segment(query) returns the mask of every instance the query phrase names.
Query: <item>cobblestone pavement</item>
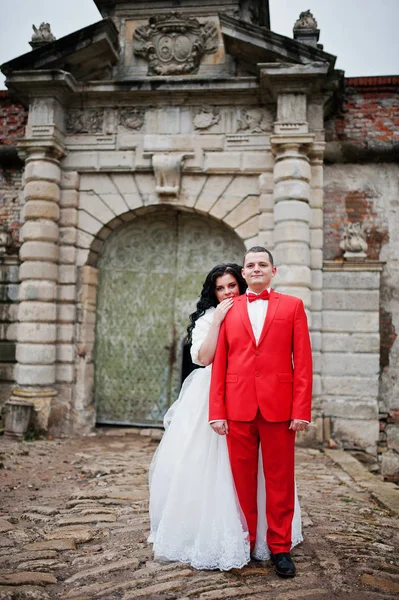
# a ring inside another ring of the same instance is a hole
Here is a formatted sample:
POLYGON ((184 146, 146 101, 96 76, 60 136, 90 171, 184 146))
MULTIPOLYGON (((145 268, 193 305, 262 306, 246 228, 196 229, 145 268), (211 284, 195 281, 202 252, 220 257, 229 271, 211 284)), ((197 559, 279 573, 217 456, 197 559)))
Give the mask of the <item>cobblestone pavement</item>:
POLYGON ((155 439, 131 430, 103 430, 94 437, 82 439, 50 440, 18 443, 2 438, 0 442, 2 495, 0 519, 0 600, 16 600, 73 599, 78 600, 151 599, 208 600, 244 598, 289 600, 304 599, 392 600, 399 597, 399 519, 372 499, 373 494, 359 475, 352 477, 335 460, 334 450, 328 455, 319 450, 297 449, 297 479, 303 514, 305 542, 294 550, 299 575, 291 580, 278 579, 269 562, 253 562, 245 568, 228 572, 196 571, 183 564, 154 562, 150 545, 145 541, 148 534, 148 504, 147 469, 156 444, 155 439))

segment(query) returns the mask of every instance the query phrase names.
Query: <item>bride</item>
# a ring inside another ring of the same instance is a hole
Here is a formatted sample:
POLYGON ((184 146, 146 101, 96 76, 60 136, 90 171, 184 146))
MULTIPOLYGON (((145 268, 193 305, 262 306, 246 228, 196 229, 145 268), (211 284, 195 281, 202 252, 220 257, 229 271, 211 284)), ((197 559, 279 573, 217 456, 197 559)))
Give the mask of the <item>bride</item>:
MULTIPOLYGON (((155 559, 188 563, 196 569, 213 569, 228 570, 242 567, 249 562, 251 555, 246 522, 237 499, 229 459, 226 438, 215 433, 208 423, 208 398, 211 374, 211 364, 214 357, 220 326, 233 303, 233 298, 245 292, 246 285, 238 265, 229 263, 215 266, 206 277, 196 311, 192 314, 188 334, 192 342, 191 355, 194 363, 206 367, 194 371, 184 382, 178 399, 171 407, 164 417, 165 433, 152 459, 149 476, 150 494, 150 520, 151 530, 148 541, 153 543, 155 559)), ((258 487, 258 506, 264 508, 258 512, 257 538, 252 557, 259 560, 266 560, 271 557, 266 543, 265 486, 261 457, 259 452, 258 487)), ((292 527, 292 547, 302 542, 300 508, 296 494, 294 517, 292 527)))

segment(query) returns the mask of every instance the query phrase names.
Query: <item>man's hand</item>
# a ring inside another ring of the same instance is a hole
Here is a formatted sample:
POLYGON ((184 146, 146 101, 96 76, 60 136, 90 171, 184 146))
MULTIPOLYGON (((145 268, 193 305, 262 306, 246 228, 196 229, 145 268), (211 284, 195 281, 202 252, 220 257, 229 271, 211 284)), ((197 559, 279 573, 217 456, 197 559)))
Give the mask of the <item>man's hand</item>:
POLYGON ((213 430, 220 435, 224 435, 228 434, 228 425, 227 421, 223 420, 219 420, 221 421, 216 421, 210 424, 213 430))
POLYGON ((290 429, 296 432, 299 431, 303 431, 307 429, 309 424, 306 422, 301 420, 295 419, 291 421, 289 428, 290 429))

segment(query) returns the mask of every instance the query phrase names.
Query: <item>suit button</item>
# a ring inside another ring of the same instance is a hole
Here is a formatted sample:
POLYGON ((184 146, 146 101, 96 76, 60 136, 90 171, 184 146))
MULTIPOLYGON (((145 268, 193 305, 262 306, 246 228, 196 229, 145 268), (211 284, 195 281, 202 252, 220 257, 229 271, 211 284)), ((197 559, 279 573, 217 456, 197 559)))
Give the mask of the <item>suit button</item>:
POLYGON ((259 356, 260 355, 260 351, 256 351, 256 356, 259 356))
POLYGON ((259 371, 258 373, 257 371, 255 374, 256 377, 259 377, 260 375, 259 371))

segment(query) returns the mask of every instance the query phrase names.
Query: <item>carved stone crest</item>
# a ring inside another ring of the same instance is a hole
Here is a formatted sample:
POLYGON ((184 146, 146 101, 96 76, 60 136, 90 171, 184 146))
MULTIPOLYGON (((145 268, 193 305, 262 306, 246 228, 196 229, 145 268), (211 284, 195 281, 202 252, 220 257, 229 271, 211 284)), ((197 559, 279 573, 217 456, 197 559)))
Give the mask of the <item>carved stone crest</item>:
POLYGON ((253 108, 251 109, 241 109, 237 124, 237 131, 245 131, 248 133, 260 133, 271 132, 273 125, 273 120, 272 116, 269 112, 259 108, 253 108))
POLYGON ((366 253, 367 251, 368 245, 365 239, 365 233, 360 223, 358 222, 346 224, 344 232, 341 240, 340 247, 344 252, 344 258, 364 258, 368 255, 366 253))
POLYGON ((318 26, 317 22, 310 10, 306 10, 308 11, 301 12, 299 18, 294 25, 294 31, 303 29, 310 30, 316 30, 318 26))
POLYGON ((140 130, 144 123, 144 119, 145 115, 144 110, 139 109, 125 108, 121 108, 119 114, 119 124, 129 129, 134 130, 140 130))
POLYGON ((32 25, 34 32, 32 36, 30 44, 33 49, 56 40, 55 36, 52 34, 50 24, 42 22, 38 29, 35 25, 32 25))
POLYGON ((66 124, 66 131, 70 134, 90 134, 103 133, 104 111, 101 109, 69 109, 67 113, 66 124))
POLYGON ((196 113, 193 119, 193 124, 195 129, 201 131, 206 130, 216 124, 220 121, 220 114, 217 108, 209 107, 201 107, 196 113))
POLYGON ((140 26, 135 31, 133 41, 134 54, 142 56, 148 60, 148 75, 179 75, 197 73, 203 55, 215 53, 218 46, 218 32, 214 23, 210 21, 201 24, 196 18, 174 11, 168 14, 152 16, 149 20, 149 24, 140 26))

